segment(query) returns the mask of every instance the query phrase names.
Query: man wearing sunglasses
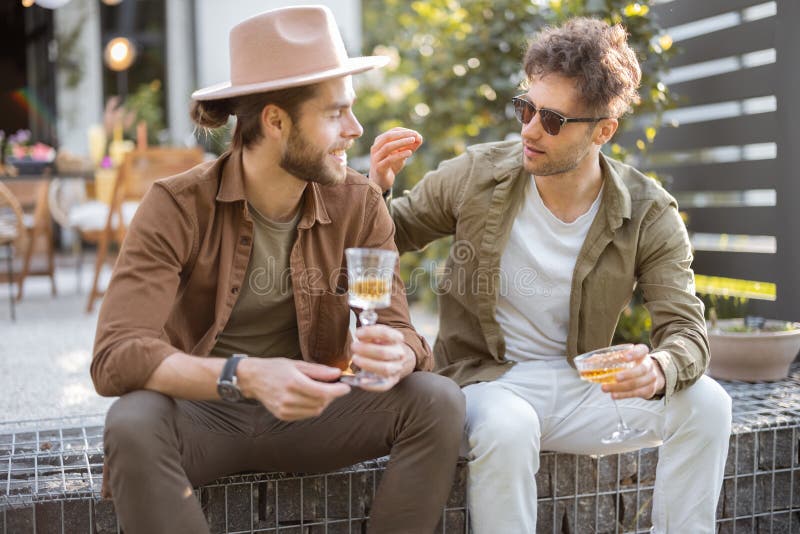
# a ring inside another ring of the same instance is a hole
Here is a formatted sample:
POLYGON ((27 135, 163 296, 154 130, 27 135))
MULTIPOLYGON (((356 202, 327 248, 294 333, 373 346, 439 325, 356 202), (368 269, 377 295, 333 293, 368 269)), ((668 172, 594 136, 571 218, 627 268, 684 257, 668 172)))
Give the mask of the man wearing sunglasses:
MULTIPOLYGON (((536 531, 537 499, 536 477, 541 450, 580 454, 610 454, 661 445, 651 514, 655 533, 713 532, 730 431, 732 402, 723 389, 703 374, 709 358, 702 303, 695 295, 690 243, 674 199, 654 181, 629 166, 606 157, 601 150, 618 129, 618 119, 637 101, 641 70, 623 28, 592 19, 573 19, 561 27, 543 30, 529 46, 524 65, 529 89, 512 100, 522 139, 477 145, 426 175, 412 191, 390 203, 400 251, 419 250, 437 238, 452 235, 455 240, 439 285, 440 329, 434 352, 438 371, 462 385, 467 401, 467 419, 463 451, 469 462, 468 494, 473 531, 479 534, 498 532, 530 533, 536 531), (637 285, 652 318, 651 348, 639 344, 624 355, 634 366, 616 374, 616 382, 601 387, 580 380, 572 362, 578 354, 610 345, 617 321, 637 285), (618 418, 608 394, 612 394, 629 426, 645 430, 642 436, 612 445, 600 441, 614 429, 618 418)), ((370 176, 387 192, 407 159, 422 141, 413 130, 395 129, 378 137, 372 148, 370 176)))

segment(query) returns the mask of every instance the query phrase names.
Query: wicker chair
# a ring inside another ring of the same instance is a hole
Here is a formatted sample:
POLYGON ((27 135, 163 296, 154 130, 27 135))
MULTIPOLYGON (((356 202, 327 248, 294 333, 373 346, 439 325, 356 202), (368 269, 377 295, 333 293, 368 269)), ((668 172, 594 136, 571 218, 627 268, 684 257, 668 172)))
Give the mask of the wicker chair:
POLYGON ((11 317, 12 321, 15 320, 15 298, 13 288, 15 280, 13 265, 13 259, 14 249, 25 236, 24 216, 21 205, 9 188, 0 181, 0 245, 5 253, 5 257, 7 270, 6 274, 9 291, 9 298, 11 317))

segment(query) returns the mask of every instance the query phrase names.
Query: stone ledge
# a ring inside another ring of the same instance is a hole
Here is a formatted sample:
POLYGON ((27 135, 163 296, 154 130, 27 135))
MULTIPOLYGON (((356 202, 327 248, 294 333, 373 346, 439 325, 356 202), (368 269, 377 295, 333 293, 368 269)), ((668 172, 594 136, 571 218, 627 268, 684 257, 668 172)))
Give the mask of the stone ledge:
MULTIPOLYGON (((22 422, 0 426, 0 463, 9 469, 0 483, 0 534, 43 532, 116 533, 117 525, 112 502, 99 500, 102 459, 102 415, 91 418, 22 422)), ((788 380, 767 384, 723 383, 733 399, 734 422, 718 514, 718 532, 750 531, 784 533, 800 533, 800 367, 795 366, 788 380)), ((265 473, 225 477, 196 490, 213 532, 270 532, 317 533, 360 532, 368 515, 373 496, 387 460, 383 458, 322 475, 265 473)), ((539 521, 537 532, 648 532, 657 453, 655 448, 598 458, 543 452, 537 482, 539 489, 539 521)), ((460 463, 438 533, 466 533, 466 468, 460 463)))

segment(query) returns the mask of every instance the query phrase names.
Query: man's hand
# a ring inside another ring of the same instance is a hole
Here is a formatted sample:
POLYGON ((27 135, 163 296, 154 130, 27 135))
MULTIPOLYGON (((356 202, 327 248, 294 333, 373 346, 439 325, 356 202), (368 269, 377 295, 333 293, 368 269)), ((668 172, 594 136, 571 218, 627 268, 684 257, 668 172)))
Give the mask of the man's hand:
POLYGON ((651 357, 648 347, 642 344, 637 344, 624 355, 626 360, 635 362, 634 366, 616 374, 616 383, 602 385, 603 392, 611 393, 614 399, 621 399, 635 397, 649 399, 658 394, 663 393, 666 383, 663 371, 659 363, 651 357))
POLYGON ((370 326, 359 328, 356 333, 358 339, 352 343, 353 363, 365 371, 371 372, 386 379, 384 384, 373 386, 366 386, 362 388, 372 391, 388 391, 402 379, 413 371, 416 365, 416 358, 410 347, 404 343, 402 333, 388 326, 379 324, 370 326))
POLYGON ((294 421, 319 416, 330 403, 335 399, 349 393, 351 387, 342 383, 327 383, 337 380, 341 374, 340 369, 300 360, 281 358, 248 358, 240 361, 237 372, 240 387, 245 397, 257 399, 278 419, 286 421, 294 421))
POLYGON ((404 168, 407 159, 421 146, 423 141, 422 136, 416 131, 400 127, 396 127, 378 136, 371 147, 370 152, 370 163, 369 178, 377 184, 383 191, 387 191, 393 186, 396 175, 404 168))

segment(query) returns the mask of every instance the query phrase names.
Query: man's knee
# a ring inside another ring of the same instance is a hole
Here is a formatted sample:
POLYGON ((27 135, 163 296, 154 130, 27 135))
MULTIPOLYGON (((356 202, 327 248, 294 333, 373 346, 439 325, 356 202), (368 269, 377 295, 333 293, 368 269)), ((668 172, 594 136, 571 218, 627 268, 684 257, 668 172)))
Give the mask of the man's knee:
POLYGON ((410 406, 412 414, 416 417, 434 422, 437 430, 452 435, 458 439, 462 435, 465 413, 465 403, 464 396, 460 388, 450 379, 430 372, 414 372, 401 381, 396 388, 410 406))
POLYGON ((693 432, 707 441, 722 440, 727 441, 730 435, 732 418, 732 400, 726 391, 714 380, 706 376, 702 376, 696 383, 675 395, 673 401, 667 405, 670 411, 670 405, 674 404, 672 416, 679 420, 683 418, 692 420, 693 432))
POLYGON ((115 449, 122 449, 135 453, 145 453, 157 449, 158 443, 168 443, 174 432, 174 412, 175 406, 173 398, 151 391, 139 390, 124 395, 114 402, 107 415, 104 430, 105 438, 106 454, 113 453, 115 449))
POLYGON ((541 431, 538 415, 531 405, 514 394, 501 388, 495 388, 477 385, 485 390, 476 395, 468 394, 467 437, 471 457, 497 452, 509 461, 513 456, 526 460, 532 456, 538 457, 541 431))

